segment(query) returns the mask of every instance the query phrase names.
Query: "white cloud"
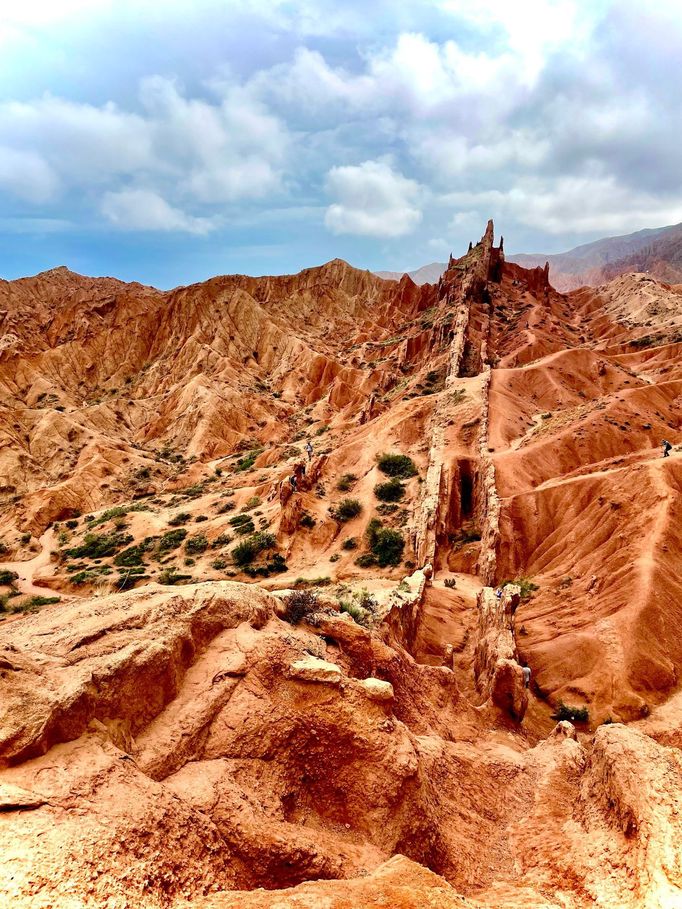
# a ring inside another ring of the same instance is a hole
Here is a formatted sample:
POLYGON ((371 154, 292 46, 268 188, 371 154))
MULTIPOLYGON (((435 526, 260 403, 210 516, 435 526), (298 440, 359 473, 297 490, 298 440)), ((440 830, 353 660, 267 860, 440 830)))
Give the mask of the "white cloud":
POLYGON ((193 217, 172 206, 156 193, 142 189, 132 189, 116 192, 108 192, 104 195, 101 206, 102 212, 113 224, 122 229, 136 231, 177 231, 203 235, 208 233, 217 226, 215 221, 209 218, 193 217))
POLYGON ((123 111, 111 103, 98 107, 46 95, 32 102, 6 102, 0 104, 0 133, 17 151, 38 153, 62 179, 65 184, 90 185, 104 183, 114 175, 134 173, 145 167, 152 166, 154 161, 148 124, 140 116, 123 111))
POLYGON ((177 169, 181 188, 200 202, 218 203, 250 198, 258 198, 279 189, 282 168, 290 143, 286 127, 255 98, 248 95, 239 86, 214 84, 223 93, 217 103, 185 98, 174 83, 160 76, 144 80, 141 89, 141 97, 149 116, 149 124, 156 158, 177 169))
POLYGON ((489 95, 488 118, 494 118, 496 111, 513 103, 515 86, 520 84, 517 61, 507 52, 491 55, 483 51, 466 52, 453 40, 438 43, 419 33, 404 32, 398 35, 392 45, 374 49, 364 56, 364 71, 358 74, 341 67, 332 67, 318 51, 299 48, 290 63, 280 64, 254 74, 247 87, 253 95, 291 108, 295 115, 338 116, 338 107, 358 114, 373 115, 378 111, 398 113, 421 120, 460 100, 485 93, 489 95))
POLYGON ((520 223, 547 233, 557 235, 573 233, 598 232, 603 234, 626 232, 634 228, 656 227, 682 221, 682 197, 662 199, 646 192, 638 192, 622 186, 611 176, 585 176, 587 177, 527 178, 518 180, 514 186, 506 191, 461 192, 449 194, 443 201, 460 210, 453 216, 452 229, 461 226, 469 214, 474 214, 479 221, 491 215, 520 223))
POLYGON ((531 82, 537 78, 549 54, 561 46, 579 47, 586 38, 596 19, 607 4, 602 0, 590 0, 589 4, 575 0, 523 0, 515 3, 508 0, 478 0, 474 3, 464 0, 439 0, 441 8, 468 22, 484 33, 496 28, 504 34, 506 49, 514 58, 524 81, 531 82))
POLYGON ((207 208, 278 193, 281 187, 282 173, 291 144, 287 128, 255 98, 236 85, 221 85, 219 96, 210 100, 186 97, 172 80, 151 76, 140 85, 141 114, 124 110, 112 103, 96 106, 46 95, 31 102, 0 102, 0 134, 7 144, 0 147, 0 191, 9 192, 30 203, 39 204, 74 191, 87 198, 105 199, 100 208, 111 220, 147 229, 178 229, 205 234, 213 222, 203 216, 207 208), (144 192, 151 207, 148 215, 143 210, 144 192))
POLYGON ((400 237, 413 231, 422 219, 422 212, 417 206, 420 189, 419 184, 394 170, 386 161, 366 161, 360 165, 333 167, 327 175, 327 191, 338 200, 329 206, 325 215, 325 224, 333 233, 362 235, 380 237, 400 237))
POLYGON ((14 149, 0 146, 0 189, 10 193, 21 199, 33 203, 42 203, 52 198, 58 190, 59 182, 56 175, 41 156, 32 151, 20 152, 14 149))

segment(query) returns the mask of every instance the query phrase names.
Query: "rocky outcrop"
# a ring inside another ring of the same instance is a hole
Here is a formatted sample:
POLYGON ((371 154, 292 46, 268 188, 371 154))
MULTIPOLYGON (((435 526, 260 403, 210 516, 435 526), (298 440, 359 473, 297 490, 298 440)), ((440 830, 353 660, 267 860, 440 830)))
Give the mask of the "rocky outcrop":
POLYGON ((476 501, 479 509, 478 522, 481 529, 481 546, 477 569, 484 584, 491 585, 495 581, 497 566, 497 553, 500 542, 500 502, 496 487, 494 463, 490 454, 488 437, 489 425, 489 399, 491 371, 488 366, 484 372, 483 403, 478 441, 480 464, 477 476, 477 490, 476 501))
POLYGON ((488 700, 515 720, 522 721, 528 705, 528 693, 525 685, 522 668, 519 663, 513 631, 513 616, 519 602, 520 590, 516 585, 506 585, 499 597, 492 588, 484 587, 478 597, 478 622, 474 664, 474 674, 478 690, 484 700, 488 700))
POLYGON ((443 879, 403 856, 395 856, 365 877, 343 882, 319 882, 303 884, 291 890, 266 893, 227 893, 198 899, 195 909, 275 909, 301 909, 305 907, 324 907, 328 909, 343 909, 380 904, 405 909, 423 909, 427 906, 436 909, 469 909, 473 904, 459 896, 443 879))
POLYGON ((338 685, 341 680, 341 671, 337 665, 313 656, 309 656, 299 660, 292 662, 289 668, 289 674, 290 678, 302 681, 309 682, 338 685))

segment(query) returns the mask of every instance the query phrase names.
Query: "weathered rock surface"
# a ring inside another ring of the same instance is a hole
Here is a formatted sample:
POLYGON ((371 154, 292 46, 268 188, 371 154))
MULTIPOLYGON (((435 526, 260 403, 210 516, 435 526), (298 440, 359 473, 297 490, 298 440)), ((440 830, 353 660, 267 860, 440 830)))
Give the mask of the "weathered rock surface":
POLYGON ((680 905, 680 696, 680 457, 660 458, 659 440, 680 441, 682 389, 675 290, 637 276, 565 296, 552 289, 546 271, 506 263, 489 224, 484 236, 431 287, 384 281, 335 261, 292 277, 221 278, 169 293, 61 270, 0 286, 3 337, 0 346, 0 571, 0 901, 21 909, 222 906, 454 906, 653 909, 680 905), (412 458, 389 489, 377 458, 388 451, 412 458), (507 579, 517 580, 498 601, 492 589, 507 579), (46 585, 69 602, 44 603, 46 585), (532 667, 532 687, 525 688, 522 663, 532 667))
POLYGON ((677 752, 619 724, 600 728, 593 745, 577 743, 568 729, 533 748, 518 735, 501 744, 479 727, 478 744, 455 741, 467 709, 446 708, 439 679, 450 672, 418 666, 403 650, 340 618, 326 618, 324 630, 294 628, 274 617, 274 599, 252 587, 226 583, 139 591, 57 607, 4 627, 0 644, 12 657, 0 672, 3 709, 0 784, 0 891, 12 906, 24 907, 128 905, 137 907, 351 905, 382 899, 398 906, 519 906, 540 901, 549 881, 558 898, 546 905, 582 906, 587 898, 612 907, 675 906, 682 878, 679 848, 682 766, 677 752), (330 649, 347 682, 321 685, 289 675, 292 662, 329 664, 330 649), (366 653, 391 673, 392 682, 355 674, 366 653), (601 870, 604 854, 611 856, 608 881, 601 870), (574 892, 576 872, 584 882, 582 896, 574 892))

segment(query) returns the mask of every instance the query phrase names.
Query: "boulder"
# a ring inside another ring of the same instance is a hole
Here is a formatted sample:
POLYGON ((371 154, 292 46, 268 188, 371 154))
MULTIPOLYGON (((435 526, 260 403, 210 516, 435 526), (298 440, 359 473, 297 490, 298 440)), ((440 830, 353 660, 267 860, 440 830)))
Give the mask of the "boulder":
POLYGON ((342 675, 341 669, 337 665, 315 657, 311 656, 292 662, 289 668, 289 676, 300 681, 331 684, 337 684, 341 681, 342 675))
POLYGON ((390 682, 371 677, 360 681, 359 683, 365 694, 371 700, 381 702, 393 701, 394 696, 394 689, 390 682))

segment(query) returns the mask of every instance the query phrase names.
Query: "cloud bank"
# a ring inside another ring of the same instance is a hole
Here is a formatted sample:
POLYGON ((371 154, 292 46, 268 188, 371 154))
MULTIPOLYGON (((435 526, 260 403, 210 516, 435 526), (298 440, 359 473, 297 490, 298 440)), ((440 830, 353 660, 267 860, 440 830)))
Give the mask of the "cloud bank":
POLYGON ((518 248, 567 247, 595 236, 682 221, 682 172, 679 157, 682 100, 677 89, 682 30, 682 9, 672 0, 644 9, 632 0, 530 0, 522 5, 495 0, 408 0, 403 4, 333 4, 324 0, 170 3, 162 11, 153 3, 70 2, 59 7, 31 0, 0 16, 1 75, 6 86, 0 95, 0 199, 5 225, 55 222, 117 238, 131 232, 169 237, 183 233, 218 260, 219 244, 254 245, 252 225, 260 225, 259 247, 284 250, 279 260, 299 267, 324 257, 334 242, 349 256, 361 251, 359 264, 415 264, 445 244, 458 248, 492 215, 518 248), (65 77, 64 55, 70 47, 78 79, 65 77), (297 231, 286 231, 280 212, 291 212, 297 231))

